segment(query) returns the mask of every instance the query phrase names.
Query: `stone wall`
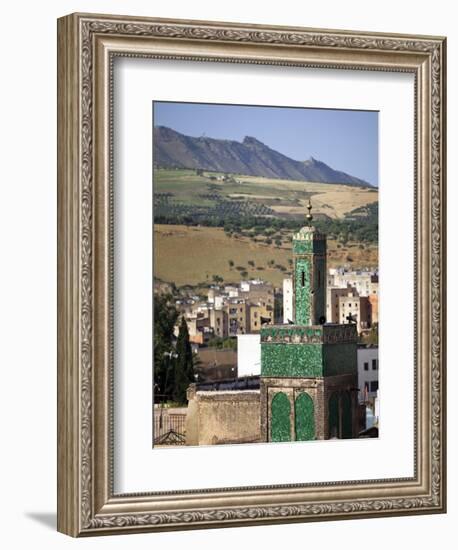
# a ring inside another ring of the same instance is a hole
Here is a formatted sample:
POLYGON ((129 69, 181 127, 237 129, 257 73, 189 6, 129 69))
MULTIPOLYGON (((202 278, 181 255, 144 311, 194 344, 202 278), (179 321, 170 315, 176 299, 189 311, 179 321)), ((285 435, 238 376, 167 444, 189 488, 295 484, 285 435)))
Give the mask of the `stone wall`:
POLYGON ((249 443, 253 443, 261 441, 260 424, 260 390, 242 391, 196 391, 193 384, 188 391, 188 411, 186 421, 186 445, 203 445, 249 443))

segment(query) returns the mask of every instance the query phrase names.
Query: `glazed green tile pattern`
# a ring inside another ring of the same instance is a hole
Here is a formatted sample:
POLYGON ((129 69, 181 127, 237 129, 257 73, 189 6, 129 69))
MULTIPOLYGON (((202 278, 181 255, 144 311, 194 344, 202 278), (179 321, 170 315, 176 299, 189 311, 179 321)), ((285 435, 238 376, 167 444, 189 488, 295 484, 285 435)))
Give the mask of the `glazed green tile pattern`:
POLYGON ((326 263, 323 257, 316 260, 315 268, 316 270, 316 283, 314 291, 314 298, 315 306, 314 319, 312 319, 312 323, 318 323, 321 317, 326 317, 326 263), (318 275, 321 280, 318 285, 318 275))
POLYGON ((319 377, 323 376, 322 349, 322 344, 289 344, 277 343, 273 344, 265 343, 261 343, 261 375, 267 377, 319 377))
POLYGON ((311 240, 293 240, 293 253, 296 254, 305 254, 312 253, 313 251, 313 241, 311 240))
POLYGON ((315 440, 315 430, 314 407, 313 401, 309 394, 304 392, 299 394, 295 401, 295 424, 296 440, 301 441, 315 440))
POLYGON ((291 441, 291 428, 290 419, 291 405, 288 396, 282 392, 277 392, 272 400, 271 407, 271 441, 276 442, 282 442, 291 441))
POLYGON ((299 240, 293 239, 293 253, 299 255, 303 254, 320 253, 326 253, 326 242, 324 239, 316 240, 299 240))
POLYGON ((272 326, 268 326, 261 329, 261 336, 263 339, 270 336, 273 338, 278 337, 282 337, 287 336, 292 337, 296 335, 302 336, 306 336, 309 338, 316 337, 321 338, 323 331, 322 327, 301 326, 277 325, 272 326))
POLYGON ((312 324, 310 316, 311 311, 310 278, 310 260, 305 258, 295 258, 295 297, 295 324, 309 325, 312 324))
POLYGON ((330 376, 344 374, 352 374, 357 375, 357 343, 343 343, 341 344, 323 344, 323 354, 324 376, 330 376))

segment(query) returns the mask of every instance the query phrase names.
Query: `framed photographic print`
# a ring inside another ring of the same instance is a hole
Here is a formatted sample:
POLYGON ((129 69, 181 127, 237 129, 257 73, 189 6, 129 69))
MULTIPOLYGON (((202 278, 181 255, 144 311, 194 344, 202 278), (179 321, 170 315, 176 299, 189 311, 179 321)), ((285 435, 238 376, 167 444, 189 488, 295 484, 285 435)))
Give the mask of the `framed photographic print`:
POLYGON ((77 536, 445 512, 445 38, 73 13, 58 20, 58 197, 59 263, 58 298, 58 530, 77 536))

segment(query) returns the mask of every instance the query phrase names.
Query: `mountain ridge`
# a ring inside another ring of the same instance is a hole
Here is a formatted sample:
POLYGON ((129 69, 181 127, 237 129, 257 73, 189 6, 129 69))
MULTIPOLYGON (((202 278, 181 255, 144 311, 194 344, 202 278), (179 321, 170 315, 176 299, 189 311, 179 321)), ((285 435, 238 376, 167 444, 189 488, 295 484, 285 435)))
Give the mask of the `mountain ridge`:
POLYGON ((312 157, 304 161, 295 160, 271 148, 253 136, 245 136, 241 142, 233 140, 213 138, 204 136, 198 137, 188 136, 165 126, 154 126, 154 163, 156 167, 167 168, 193 169, 272 178, 315 182, 319 183, 342 184, 360 187, 374 187, 370 183, 346 173, 332 168, 325 163, 312 157))

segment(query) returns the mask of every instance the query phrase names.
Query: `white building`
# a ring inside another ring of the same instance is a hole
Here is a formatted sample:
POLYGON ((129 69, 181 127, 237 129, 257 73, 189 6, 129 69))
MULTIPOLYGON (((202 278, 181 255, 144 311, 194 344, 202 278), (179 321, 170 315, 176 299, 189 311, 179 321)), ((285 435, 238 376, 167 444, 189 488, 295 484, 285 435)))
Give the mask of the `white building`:
POLYGON ((288 321, 293 321, 293 282, 292 278, 284 278, 283 281, 283 323, 288 323, 288 321))
POLYGON ((345 288, 349 286, 355 288, 358 294, 363 297, 375 294, 376 296, 378 293, 378 274, 372 271, 350 271, 338 269, 329 269, 327 278, 328 286, 343 288, 345 288))
POLYGON ((225 297, 221 295, 214 297, 214 305, 215 309, 219 310, 222 309, 223 305, 224 305, 225 297))
POLYGON ((357 350, 358 374, 359 400, 361 402, 374 401, 377 396, 378 388, 379 361, 378 358, 378 346, 359 346, 357 350))
POLYGON ((346 323, 346 320, 342 321, 341 320, 339 305, 339 298, 348 296, 350 292, 354 292, 357 296, 357 291, 350 286, 345 288, 327 286, 327 290, 326 315, 326 319, 328 323, 346 323))
POLYGON ((261 369, 261 353, 260 334, 247 334, 245 335, 237 335, 237 363, 238 377, 256 375, 260 375, 261 369))
POLYGON ((244 292, 249 292, 250 290, 250 281, 241 281, 240 286, 240 290, 244 292))
POLYGON ((238 297, 239 290, 238 287, 231 285, 226 285, 224 289, 225 293, 230 297, 228 298, 234 298, 238 297))

